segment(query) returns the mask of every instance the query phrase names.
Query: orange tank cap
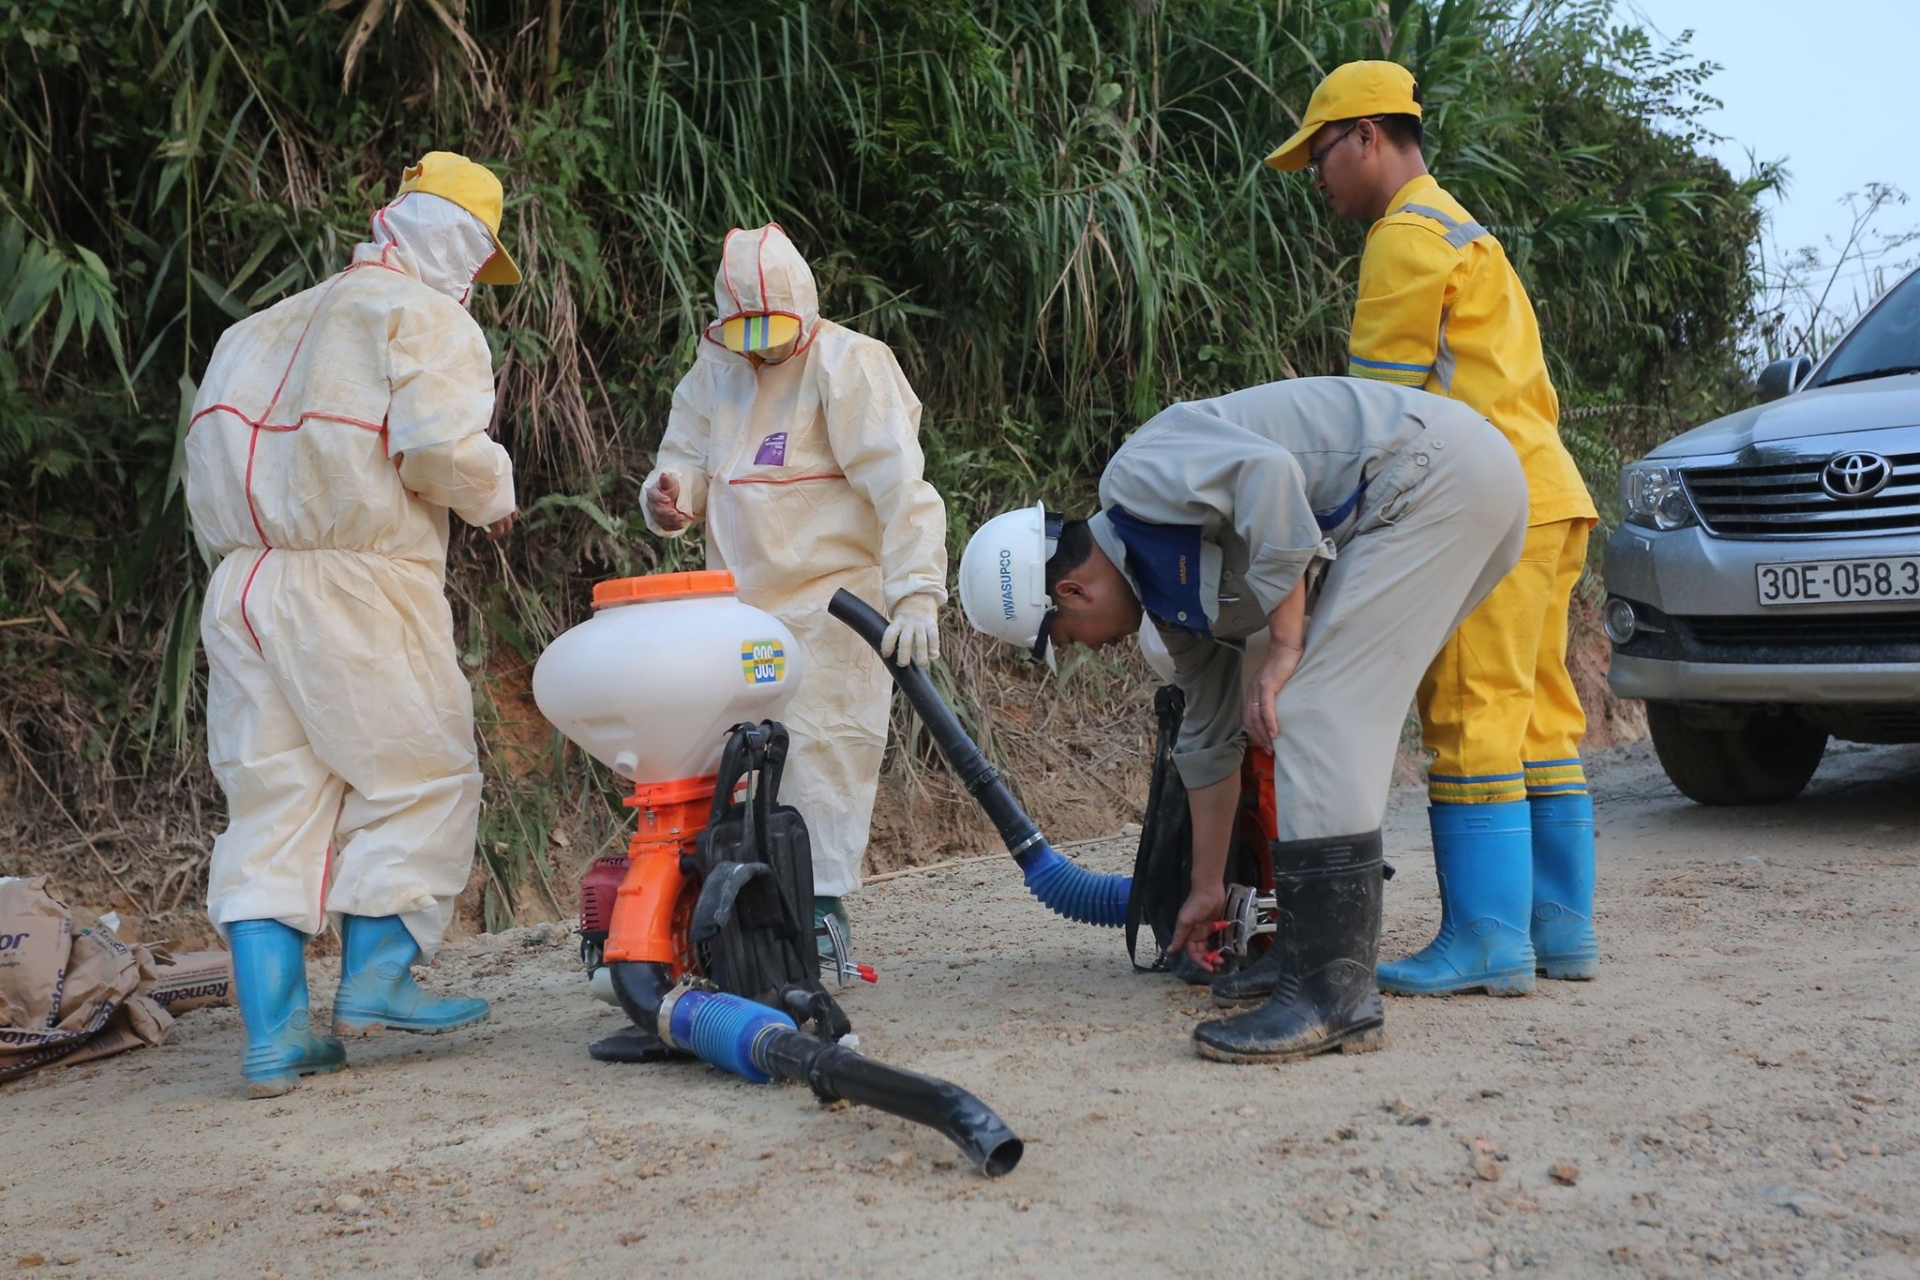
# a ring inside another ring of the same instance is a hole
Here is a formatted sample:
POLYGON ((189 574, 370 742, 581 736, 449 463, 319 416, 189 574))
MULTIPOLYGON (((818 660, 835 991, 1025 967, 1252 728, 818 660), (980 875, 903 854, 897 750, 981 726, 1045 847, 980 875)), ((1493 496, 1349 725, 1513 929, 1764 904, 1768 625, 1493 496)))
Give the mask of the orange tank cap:
POLYGON ((651 575, 608 580, 594 584, 593 605, 598 608, 641 602, 683 599, 735 594, 737 589, 733 575, 726 571, 694 571, 651 575))

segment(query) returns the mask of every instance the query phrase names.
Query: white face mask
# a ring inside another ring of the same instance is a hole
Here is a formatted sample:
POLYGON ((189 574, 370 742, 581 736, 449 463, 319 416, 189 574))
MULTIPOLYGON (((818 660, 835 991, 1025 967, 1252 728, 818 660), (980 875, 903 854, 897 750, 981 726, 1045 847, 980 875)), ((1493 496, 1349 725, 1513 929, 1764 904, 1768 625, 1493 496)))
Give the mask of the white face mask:
POLYGON ((470 301, 474 277, 497 250, 481 220, 447 199, 412 191, 372 214, 372 240, 357 247, 354 262, 375 261, 403 271, 466 306, 470 301))

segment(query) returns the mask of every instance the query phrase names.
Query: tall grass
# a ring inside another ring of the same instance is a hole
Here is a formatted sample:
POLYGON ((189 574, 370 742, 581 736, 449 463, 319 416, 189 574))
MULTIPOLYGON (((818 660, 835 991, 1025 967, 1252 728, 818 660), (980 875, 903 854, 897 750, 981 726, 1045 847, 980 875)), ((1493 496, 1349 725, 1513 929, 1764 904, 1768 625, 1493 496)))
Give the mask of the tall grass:
MULTIPOLYGON (((1435 171, 1502 237, 1534 290, 1578 452, 1597 479, 1622 447, 1691 415, 1717 394, 1753 294, 1748 253, 1768 172, 1736 179, 1704 153, 1696 124, 1710 65, 1617 23, 1606 0, 917 0, 764 0, 750 7, 690 2, 552 5, 548 0, 224 4, 206 0, 37 0, 0 10, 0 657, 11 677, 0 710, 16 726, 13 776, 31 766, 83 825, 116 806, 210 797, 194 725, 202 686, 193 644, 203 566, 185 527, 177 451, 182 409, 223 326, 335 271, 406 160, 433 146, 458 149, 497 165, 509 189, 506 234, 529 279, 474 304, 494 343, 501 388, 496 429, 516 455, 527 522, 507 554, 457 538, 454 586, 475 671, 503 652, 525 661, 580 614, 590 579, 684 564, 698 549, 646 538, 632 507, 673 387, 691 357, 721 237, 730 226, 780 220, 814 262, 828 313, 894 344, 923 400, 930 476, 948 498, 956 547, 982 515, 1011 500, 1083 501, 1106 454, 1138 420, 1170 400, 1288 375, 1339 372, 1362 228, 1333 224, 1305 182, 1262 169, 1324 70, 1351 57, 1396 56, 1420 76, 1435 171)), ((514 895, 541 875, 557 789, 544 765, 494 777, 489 919, 511 919, 514 895)), ((955 679, 1011 678, 975 663, 955 679)))

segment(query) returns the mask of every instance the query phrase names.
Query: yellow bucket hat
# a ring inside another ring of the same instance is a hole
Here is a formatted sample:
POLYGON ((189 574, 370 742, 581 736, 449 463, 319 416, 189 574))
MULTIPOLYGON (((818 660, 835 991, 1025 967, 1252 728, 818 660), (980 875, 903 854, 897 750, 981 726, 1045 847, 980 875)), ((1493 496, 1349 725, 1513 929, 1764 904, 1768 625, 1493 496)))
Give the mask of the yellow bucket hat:
POLYGON ((477 283, 500 285, 518 284, 523 277, 500 240, 499 231, 503 206, 503 188, 498 178, 486 168, 459 154, 434 150, 404 171, 399 193, 419 192, 445 198, 473 215, 484 224, 497 252, 474 277, 477 283))
POLYGON ((1394 114, 1423 115, 1415 96, 1416 82, 1410 70, 1390 61, 1357 61, 1341 65, 1327 75, 1313 93, 1302 125, 1288 140, 1264 159, 1267 165, 1285 172, 1299 171, 1309 164, 1309 141, 1320 128, 1331 122, 1394 114))

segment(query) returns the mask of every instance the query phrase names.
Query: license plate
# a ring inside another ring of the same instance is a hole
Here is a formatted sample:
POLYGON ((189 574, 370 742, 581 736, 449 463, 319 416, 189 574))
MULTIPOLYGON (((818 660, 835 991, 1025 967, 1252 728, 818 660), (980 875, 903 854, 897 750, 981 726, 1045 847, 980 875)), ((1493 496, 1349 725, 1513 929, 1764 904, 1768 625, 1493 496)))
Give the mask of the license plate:
MULTIPOLYGON (((1761 607, 1785 607, 1819 604, 1920 600, 1920 557, 1885 557, 1869 559, 1762 564, 1756 568, 1758 601, 1761 607)), ((1920 632, 1920 618, 1916 618, 1916 632, 1920 632)))

